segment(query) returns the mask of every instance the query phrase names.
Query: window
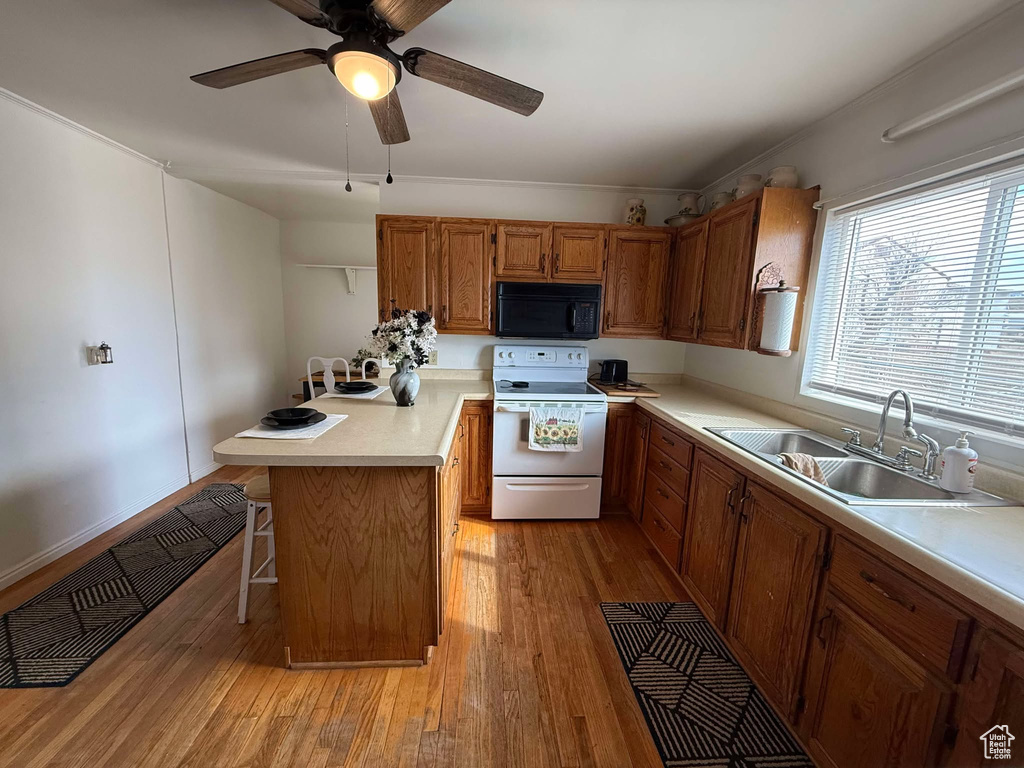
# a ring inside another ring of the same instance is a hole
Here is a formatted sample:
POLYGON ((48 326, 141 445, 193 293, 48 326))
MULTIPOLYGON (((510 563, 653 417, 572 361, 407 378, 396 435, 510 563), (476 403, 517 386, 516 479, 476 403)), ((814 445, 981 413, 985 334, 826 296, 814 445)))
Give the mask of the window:
POLYGON ((1014 434, 1024 434, 1024 168, 1013 171, 987 175, 833 213, 827 227, 815 298, 814 319, 804 374, 803 394, 828 398, 880 402, 894 388, 909 390, 919 410, 958 425, 968 424, 1014 434))

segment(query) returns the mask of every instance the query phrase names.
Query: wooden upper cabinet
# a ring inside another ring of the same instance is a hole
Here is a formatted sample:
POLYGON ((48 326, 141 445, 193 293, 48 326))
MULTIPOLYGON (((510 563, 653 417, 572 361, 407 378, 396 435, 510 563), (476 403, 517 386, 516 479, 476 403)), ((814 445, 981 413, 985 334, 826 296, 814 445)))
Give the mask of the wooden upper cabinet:
POLYGON ((670 270, 668 323, 666 331, 667 338, 678 341, 697 342, 697 325, 700 309, 704 266, 709 226, 709 219, 691 226, 682 228, 676 235, 670 270))
POLYGON ((552 231, 552 224, 540 222, 526 222, 498 221, 496 232, 496 265, 495 274, 498 279, 518 279, 540 281, 546 281, 549 275, 552 231))
POLYGON ((950 688, 904 653, 837 597, 829 593, 813 631, 807 675, 807 706, 800 723, 800 730, 816 764, 838 768, 876 768, 883 766, 921 768, 938 765, 937 756, 950 702, 950 688))
POLYGON ((985 631, 979 637, 968 677, 962 688, 957 719, 959 729, 949 765, 964 768, 986 765, 1011 764, 1009 760, 984 760, 984 743, 981 738, 993 727, 1007 728, 1016 739, 1010 743, 1011 754, 1015 757, 1014 764, 1020 764, 1020 755, 1024 750, 1019 743, 1024 740, 1024 650, 991 631, 985 631))
POLYGON ((725 626, 738 523, 736 504, 742 496, 745 480, 743 476, 707 453, 699 450, 696 454, 692 475, 681 572, 685 586, 708 618, 722 630, 725 626))
POLYGON ((622 227, 609 230, 608 262, 605 278, 603 335, 630 338, 662 338, 665 325, 665 294, 671 233, 665 231, 622 227))
POLYGON ((790 716, 794 715, 801 673, 804 667, 807 640, 820 578, 827 529, 793 506, 756 484, 748 483, 746 493, 739 505, 740 531, 732 582, 727 635, 739 660, 778 707, 790 716))
POLYGON ((698 319, 698 335, 702 343, 726 347, 743 348, 746 341, 748 298, 750 298, 750 278, 755 215, 761 198, 752 195, 748 202, 737 206, 720 216, 712 216, 709 220, 701 308, 698 319))
POLYGON ((606 254, 607 232, 605 227, 585 226, 555 225, 553 229, 553 249, 554 257, 551 279, 557 282, 602 282, 606 254))
POLYGON ((440 241, 439 288, 437 295, 440 303, 438 329, 442 331, 464 334, 489 334, 493 332, 492 298, 493 294, 494 222, 487 220, 443 220, 438 225, 440 241))
POLYGON ((434 292, 436 256, 435 233, 436 221, 432 218, 393 216, 378 216, 378 242, 377 247, 379 320, 386 319, 392 305, 404 310, 410 309, 434 312, 434 292))

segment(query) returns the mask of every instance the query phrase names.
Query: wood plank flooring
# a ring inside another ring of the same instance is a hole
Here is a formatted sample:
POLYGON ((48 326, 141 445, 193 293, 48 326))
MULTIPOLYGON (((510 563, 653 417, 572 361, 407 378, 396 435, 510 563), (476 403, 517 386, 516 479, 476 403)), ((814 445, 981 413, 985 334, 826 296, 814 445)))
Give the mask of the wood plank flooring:
MULTIPOLYGON (((599 602, 687 600, 686 595, 632 521, 624 516, 577 522, 523 523, 464 517, 460 528, 450 621, 429 666, 415 668, 285 671, 275 586, 252 586, 249 624, 237 625, 236 610, 242 536, 236 538, 65 689, 0 690, 0 765, 33 768, 40 766, 291 766, 473 766, 567 766, 660 766, 659 759, 601 616, 599 602)), ((0 612, 10 609, 210 482, 243 481, 259 470, 223 468, 1 593, 0 612)))

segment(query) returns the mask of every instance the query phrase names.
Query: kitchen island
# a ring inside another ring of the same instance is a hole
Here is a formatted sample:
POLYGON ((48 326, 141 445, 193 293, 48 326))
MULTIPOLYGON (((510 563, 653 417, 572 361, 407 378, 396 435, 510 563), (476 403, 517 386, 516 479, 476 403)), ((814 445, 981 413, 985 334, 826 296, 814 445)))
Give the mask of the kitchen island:
POLYGON ((464 400, 491 398, 490 381, 425 379, 415 407, 398 408, 389 390, 371 400, 320 397, 306 405, 328 414, 345 414, 349 417, 316 439, 230 438, 213 447, 216 461, 231 465, 268 466, 274 522, 279 601, 287 667, 297 668, 423 664, 443 631, 447 589, 454 553, 453 532, 459 513, 459 475, 460 415, 464 400))

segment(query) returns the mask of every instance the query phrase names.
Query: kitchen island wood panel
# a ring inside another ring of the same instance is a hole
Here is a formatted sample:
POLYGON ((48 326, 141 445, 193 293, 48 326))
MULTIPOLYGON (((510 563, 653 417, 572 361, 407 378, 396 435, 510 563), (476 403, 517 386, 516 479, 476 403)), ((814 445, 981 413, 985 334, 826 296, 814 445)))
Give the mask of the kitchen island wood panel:
POLYGON ((422 467, 270 467, 281 611, 287 663, 292 667, 419 663, 426 660, 426 647, 436 645, 439 627, 435 609, 437 588, 435 508, 437 469, 422 467))

